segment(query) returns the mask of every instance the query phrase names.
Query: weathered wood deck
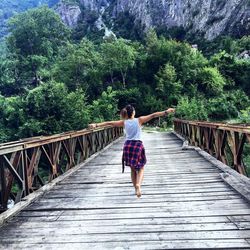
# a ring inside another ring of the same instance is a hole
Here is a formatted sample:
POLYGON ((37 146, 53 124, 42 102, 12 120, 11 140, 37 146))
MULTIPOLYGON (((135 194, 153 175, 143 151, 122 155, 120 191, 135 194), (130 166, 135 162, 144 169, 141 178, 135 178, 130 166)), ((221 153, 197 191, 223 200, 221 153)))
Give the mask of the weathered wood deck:
POLYGON ((108 149, 87 164, 12 219, 0 229, 0 249, 137 249, 250 249, 250 204, 219 177, 220 170, 213 166, 194 151, 181 151, 182 142, 171 133, 144 133, 144 142, 148 159, 148 163, 145 168, 145 176, 142 189, 143 193, 142 198, 138 199, 135 195, 130 180, 129 168, 126 168, 125 173, 121 175, 121 150, 124 139, 121 139, 108 149))

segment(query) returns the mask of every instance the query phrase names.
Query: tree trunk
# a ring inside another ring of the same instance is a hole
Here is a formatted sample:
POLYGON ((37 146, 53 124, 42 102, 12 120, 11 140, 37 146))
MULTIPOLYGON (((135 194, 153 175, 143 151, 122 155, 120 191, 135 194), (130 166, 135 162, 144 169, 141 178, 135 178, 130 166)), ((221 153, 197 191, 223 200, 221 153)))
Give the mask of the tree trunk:
POLYGON ((126 73, 124 73, 121 71, 122 79, 123 83, 123 87, 125 90, 126 86, 126 73))
POLYGON ((112 86, 114 82, 113 77, 113 72, 110 72, 110 75, 112 86))

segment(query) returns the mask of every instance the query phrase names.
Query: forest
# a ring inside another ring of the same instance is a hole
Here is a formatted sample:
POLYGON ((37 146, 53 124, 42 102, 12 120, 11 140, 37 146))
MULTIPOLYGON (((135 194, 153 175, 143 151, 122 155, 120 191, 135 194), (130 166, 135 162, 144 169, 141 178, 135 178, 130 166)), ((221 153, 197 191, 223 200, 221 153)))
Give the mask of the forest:
POLYGON ((50 7, 51 7, 58 3, 58 0, 28 0, 24 1, 14 0, 1 0, 0 3, 0 42, 4 36, 7 35, 8 31, 8 19, 14 15, 20 12, 22 12, 28 10, 28 9, 37 7, 37 6, 46 4, 50 7))
MULTIPOLYGON (((221 37, 213 41, 179 39, 151 30, 140 40, 129 40, 121 37, 92 40, 82 36, 79 40, 79 28, 71 30, 63 24, 59 16, 45 5, 19 14, 10 19, 8 26, 9 34, 0 46, 0 142, 4 142, 39 135, 46 135, 85 128, 90 122, 97 122, 105 120, 119 119, 119 110, 129 103, 135 106, 138 116, 170 107, 176 107, 176 117, 185 119, 250 123, 250 59, 238 56, 244 51, 250 50, 250 36, 245 36, 241 38, 221 37), (193 41, 198 47, 192 45, 193 41)), ((171 125, 171 116, 161 122, 171 125)))

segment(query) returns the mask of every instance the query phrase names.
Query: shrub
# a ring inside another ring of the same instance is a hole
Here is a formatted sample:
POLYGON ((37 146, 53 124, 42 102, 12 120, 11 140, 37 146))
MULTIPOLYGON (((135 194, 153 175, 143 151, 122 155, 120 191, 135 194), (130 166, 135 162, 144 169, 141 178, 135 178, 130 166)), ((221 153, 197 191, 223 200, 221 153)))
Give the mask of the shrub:
POLYGON ((209 99, 207 107, 209 115, 208 115, 210 119, 215 120, 225 120, 230 119, 237 116, 237 109, 234 104, 234 103, 229 101, 225 95, 222 95, 222 96, 210 99, 209 99))
POLYGON ((77 90, 73 92, 69 92, 63 83, 49 82, 42 85, 30 91, 25 99, 26 119, 19 130, 19 136, 22 137, 32 136, 40 134, 51 134, 58 133, 70 130, 76 130, 85 128, 90 121, 89 108, 86 104, 86 100, 84 92, 81 90, 77 90))
POLYGON ((241 110, 238 117, 240 122, 245 123, 250 123, 250 107, 246 108, 248 109, 242 110, 241 110))
POLYGON ((182 119, 197 120, 207 120, 208 118, 208 114, 206 105, 205 101, 201 98, 194 98, 196 97, 190 98, 186 97, 182 97, 179 102, 176 109, 176 115, 177 117, 182 119))
POLYGON ((98 99, 93 101, 92 106, 91 104, 90 109, 92 117, 92 121, 97 122, 99 122, 111 120, 116 120, 117 118, 117 111, 118 111, 116 95, 116 91, 113 91, 112 87, 110 85, 105 92, 104 90, 102 94, 98 99))
POLYGON ((207 96, 215 96, 222 93, 223 91, 223 89, 226 83, 224 78, 223 77, 220 73, 218 69, 214 67, 203 67, 199 72, 198 78, 199 84, 198 88, 202 93, 206 93, 207 96))

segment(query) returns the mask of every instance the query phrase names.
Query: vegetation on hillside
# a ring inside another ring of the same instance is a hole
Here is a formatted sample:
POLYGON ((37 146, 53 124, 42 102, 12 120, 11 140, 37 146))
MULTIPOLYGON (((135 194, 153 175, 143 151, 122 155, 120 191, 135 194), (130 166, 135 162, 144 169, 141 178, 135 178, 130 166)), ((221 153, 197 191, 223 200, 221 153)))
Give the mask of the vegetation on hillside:
POLYGON ((8 32, 8 27, 7 23, 9 18, 18 13, 21 12, 25 11, 31 8, 34 8, 42 4, 46 4, 50 7, 51 7, 58 3, 59 0, 21 0, 23 1, 17 0, 1 0, 0 3, 0 41, 8 32))
POLYGON ((132 103, 136 108, 138 116, 163 109, 169 106, 177 106, 177 117, 188 119, 211 120, 226 120, 235 119, 242 122, 250 122, 249 108, 250 104, 250 60, 236 57, 241 52, 250 48, 250 37, 246 36, 240 39, 222 38, 218 41, 203 43, 204 51, 193 48, 188 42, 176 40, 157 35, 155 31, 150 31, 143 40, 137 41, 126 40, 121 37, 117 39, 112 38, 97 42, 92 41, 80 35, 75 40, 75 33, 68 29, 55 12, 47 7, 42 7, 19 14, 9 21, 10 33, 5 43, 0 46, 1 55, 0 66, 0 142, 43 134, 45 135, 84 128, 89 122, 113 119, 118 119, 118 110, 128 103, 132 103))

